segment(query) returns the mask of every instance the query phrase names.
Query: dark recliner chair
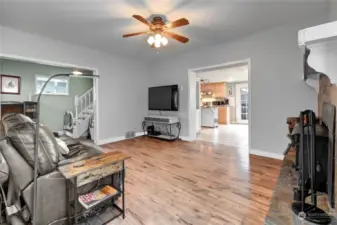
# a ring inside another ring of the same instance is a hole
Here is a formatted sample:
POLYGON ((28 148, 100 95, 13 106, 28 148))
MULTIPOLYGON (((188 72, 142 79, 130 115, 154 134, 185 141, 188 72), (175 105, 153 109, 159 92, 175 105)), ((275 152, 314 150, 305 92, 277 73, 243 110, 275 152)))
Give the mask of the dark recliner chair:
MULTIPOLYGON (((0 125, 0 132, 2 139, 0 142, 0 149, 3 156, 9 167, 9 176, 7 196, 7 206, 15 205, 20 211, 14 215, 8 218, 8 222, 14 224, 25 224, 32 220, 33 202, 33 196, 34 146, 35 124, 31 119, 24 115, 20 114, 7 114, 3 116, 0 125)), ((61 222, 52 224, 65 224, 66 220, 64 219, 67 215, 66 198, 66 181, 57 169, 58 165, 63 165, 85 159, 102 153, 98 147, 96 148, 84 145, 76 140, 66 136, 62 136, 59 138, 66 142, 70 150, 69 154, 65 156, 61 155, 59 147, 53 134, 47 127, 40 125, 40 138, 38 160, 38 181, 37 218, 35 222, 36 225, 46 225, 58 220, 61 222)), ((81 188, 83 192, 92 188, 94 184, 88 184, 81 188)))

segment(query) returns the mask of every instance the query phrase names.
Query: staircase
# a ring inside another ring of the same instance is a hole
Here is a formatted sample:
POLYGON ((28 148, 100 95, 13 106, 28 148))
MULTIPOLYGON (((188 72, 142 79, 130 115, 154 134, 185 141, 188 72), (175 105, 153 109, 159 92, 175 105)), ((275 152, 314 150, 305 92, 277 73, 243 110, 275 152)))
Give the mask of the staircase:
MULTIPOLYGON (((75 115, 73 115, 73 113, 69 111, 65 112, 64 121, 64 130, 68 135, 73 137, 74 138, 79 138, 79 137, 87 134, 90 128, 90 125, 94 124, 93 123, 93 116, 94 112, 93 107, 94 100, 93 91, 93 87, 86 92, 80 96, 75 96, 74 102, 75 106, 75 115)), ((90 132, 92 137, 90 138, 94 139, 93 134, 93 132, 90 132)))

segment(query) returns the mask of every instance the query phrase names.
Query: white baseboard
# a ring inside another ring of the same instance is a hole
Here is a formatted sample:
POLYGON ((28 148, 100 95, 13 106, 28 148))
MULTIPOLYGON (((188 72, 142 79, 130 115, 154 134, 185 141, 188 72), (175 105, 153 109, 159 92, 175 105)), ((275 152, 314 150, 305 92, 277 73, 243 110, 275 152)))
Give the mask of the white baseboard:
POLYGON ((192 142, 196 140, 194 139, 193 139, 188 136, 180 136, 180 139, 184 141, 192 142))
POLYGON ((98 145, 102 145, 114 142, 121 141, 127 139, 123 136, 119 136, 121 137, 116 137, 100 140, 98 141, 98 145))
POLYGON ((250 149, 249 152, 249 154, 261 156, 271 158, 283 160, 284 156, 283 154, 279 154, 265 151, 254 149, 250 149))
POLYGON ((135 135, 136 137, 143 136, 146 134, 143 132, 137 132, 135 135))
MULTIPOLYGON (((98 145, 102 145, 106 144, 120 141, 128 139, 123 136, 118 136, 120 137, 116 137, 100 140, 98 141, 98 145)), ((135 137, 143 136, 144 134, 144 132, 137 132, 136 134, 135 132, 135 137)))

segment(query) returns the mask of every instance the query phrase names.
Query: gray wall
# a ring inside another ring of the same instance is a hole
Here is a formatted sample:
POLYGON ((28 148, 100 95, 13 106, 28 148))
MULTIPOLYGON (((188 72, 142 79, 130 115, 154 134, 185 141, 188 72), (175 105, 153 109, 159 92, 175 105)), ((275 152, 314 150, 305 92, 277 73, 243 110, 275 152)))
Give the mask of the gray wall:
MULTIPOLYGON (((74 101, 75 96, 83 94, 88 90, 93 87, 93 83, 92 79, 81 79, 69 78, 69 96, 53 95, 44 95, 41 99, 40 111, 41 115, 40 119, 42 123, 46 125, 53 131, 63 130, 63 113, 67 110, 75 112, 74 101)), ((29 94, 33 94, 35 91, 35 74, 51 76, 52 75, 60 73, 70 73, 73 69, 59 67, 49 66, 38 64, 4 59, 0 59, 0 74, 20 76, 21 78, 21 91, 20 95, 4 94, 1 95, 1 101, 29 101, 29 94)))
POLYGON ((98 80, 98 115, 99 130, 97 135, 100 143, 108 142, 114 138, 119 137, 124 137, 126 131, 133 130, 139 132, 142 130, 141 123, 147 111, 148 68, 146 64, 137 60, 116 55, 111 55, 87 48, 54 40, 3 26, 0 26, 0 53, 50 61, 76 65, 82 68, 92 68, 97 69, 100 76, 98 80))
POLYGON ((328 13, 329 17, 329 21, 336 21, 337 19, 337 1, 335 0, 330 0, 329 15, 328 13))
POLYGON ((141 131, 141 121, 147 113, 147 88, 150 86, 172 84, 178 84, 184 88, 180 92, 180 112, 171 114, 180 116, 182 123, 182 135, 188 136, 187 86, 188 80, 187 71, 191 68, 196 68, 250 58, 252 59, 252 115, 252 148, 279 153, 283 151, 288 141, 285 137, 287 130, 285 122, 287 116, 298 115, 299 111, 307 108, 316 109, 317 96, 302 80, 302 54, 297 45, 297 33, 299 29, 322 23, 327 19, 325 10, 309 16, 307 20, 261 32, 223 45, 210 47, 175 56, 171 58, 164 58, 158 55, 158 61, 147 64, 141 61, 116 55, 111 55, 94 50, 62 42, 16 30, 11 28, 0 26, 0 53, 73 64, 85 67, 96 68, 101 76, 98 81, 99 105, 99 139, 103 142, 115 137, 124 136, 126 131, 131 130, 141 131))
POLYGON ((288 142, 285 136, 287 132, 286 119, 289 116, 297 116, 301 109, 317 109, 317 95, 311 88, 306 85, 302 79, 302 54, 300 49, 297 44, 297 36, 298 30, 314 25, 323 23, 327 20, 326 16, 326 12, 322 10, 311 16, 305 21, 277 27, 272 29, 257 33, 247 37, 222 45, 209 47, 170 58, 166 58, 157 62, 151 72, 150 86, 170 84, 179 84, 183 89, 180 93, 180 110, 177 114, 172 112, 164 115, 175 115, 181 117, 182 127, 182 136, 189 136, 188 125, 188 70, 190 69, 203 67, 251 58, 251 90, 252 100, 251 104, 252 110, 251 121, 251 148, 263 151, 280 154, 284 151, 288 142))

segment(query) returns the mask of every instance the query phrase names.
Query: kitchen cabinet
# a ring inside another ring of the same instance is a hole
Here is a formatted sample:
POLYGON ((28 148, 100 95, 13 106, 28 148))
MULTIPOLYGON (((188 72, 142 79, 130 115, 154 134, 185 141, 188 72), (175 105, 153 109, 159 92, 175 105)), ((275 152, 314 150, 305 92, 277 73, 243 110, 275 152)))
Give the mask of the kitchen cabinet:
POLYGON ((207 84, 202 84, 201 87, 201 92, 214 92, 215 88, 214 83, 209 83, 207 84))
POLYGON ((201 87, 201 92, 213 92, 214 97, 222 98, 227 96, 227 92, 228 92, 226 83, 224 82, 217 82, 219 83, 214 83, 202 84, 201 87))
POLYGON ((218 83, 214 83, 215 89, 215 96, 218 97, 225 97, 226 95, 227 89, 227 85, 225 85, 225 82, 220 82, 218 83))
POLYGON ((221 106, 219 107, 218 108, 218 120, 219 124, 226 124, 226 125, 230 124, 230 107, 228 106, 221 106))
POLYGON ((200 87, 200 91, 202 92, 206 92, 206 90, 207 84, 201 84, 200 87))

